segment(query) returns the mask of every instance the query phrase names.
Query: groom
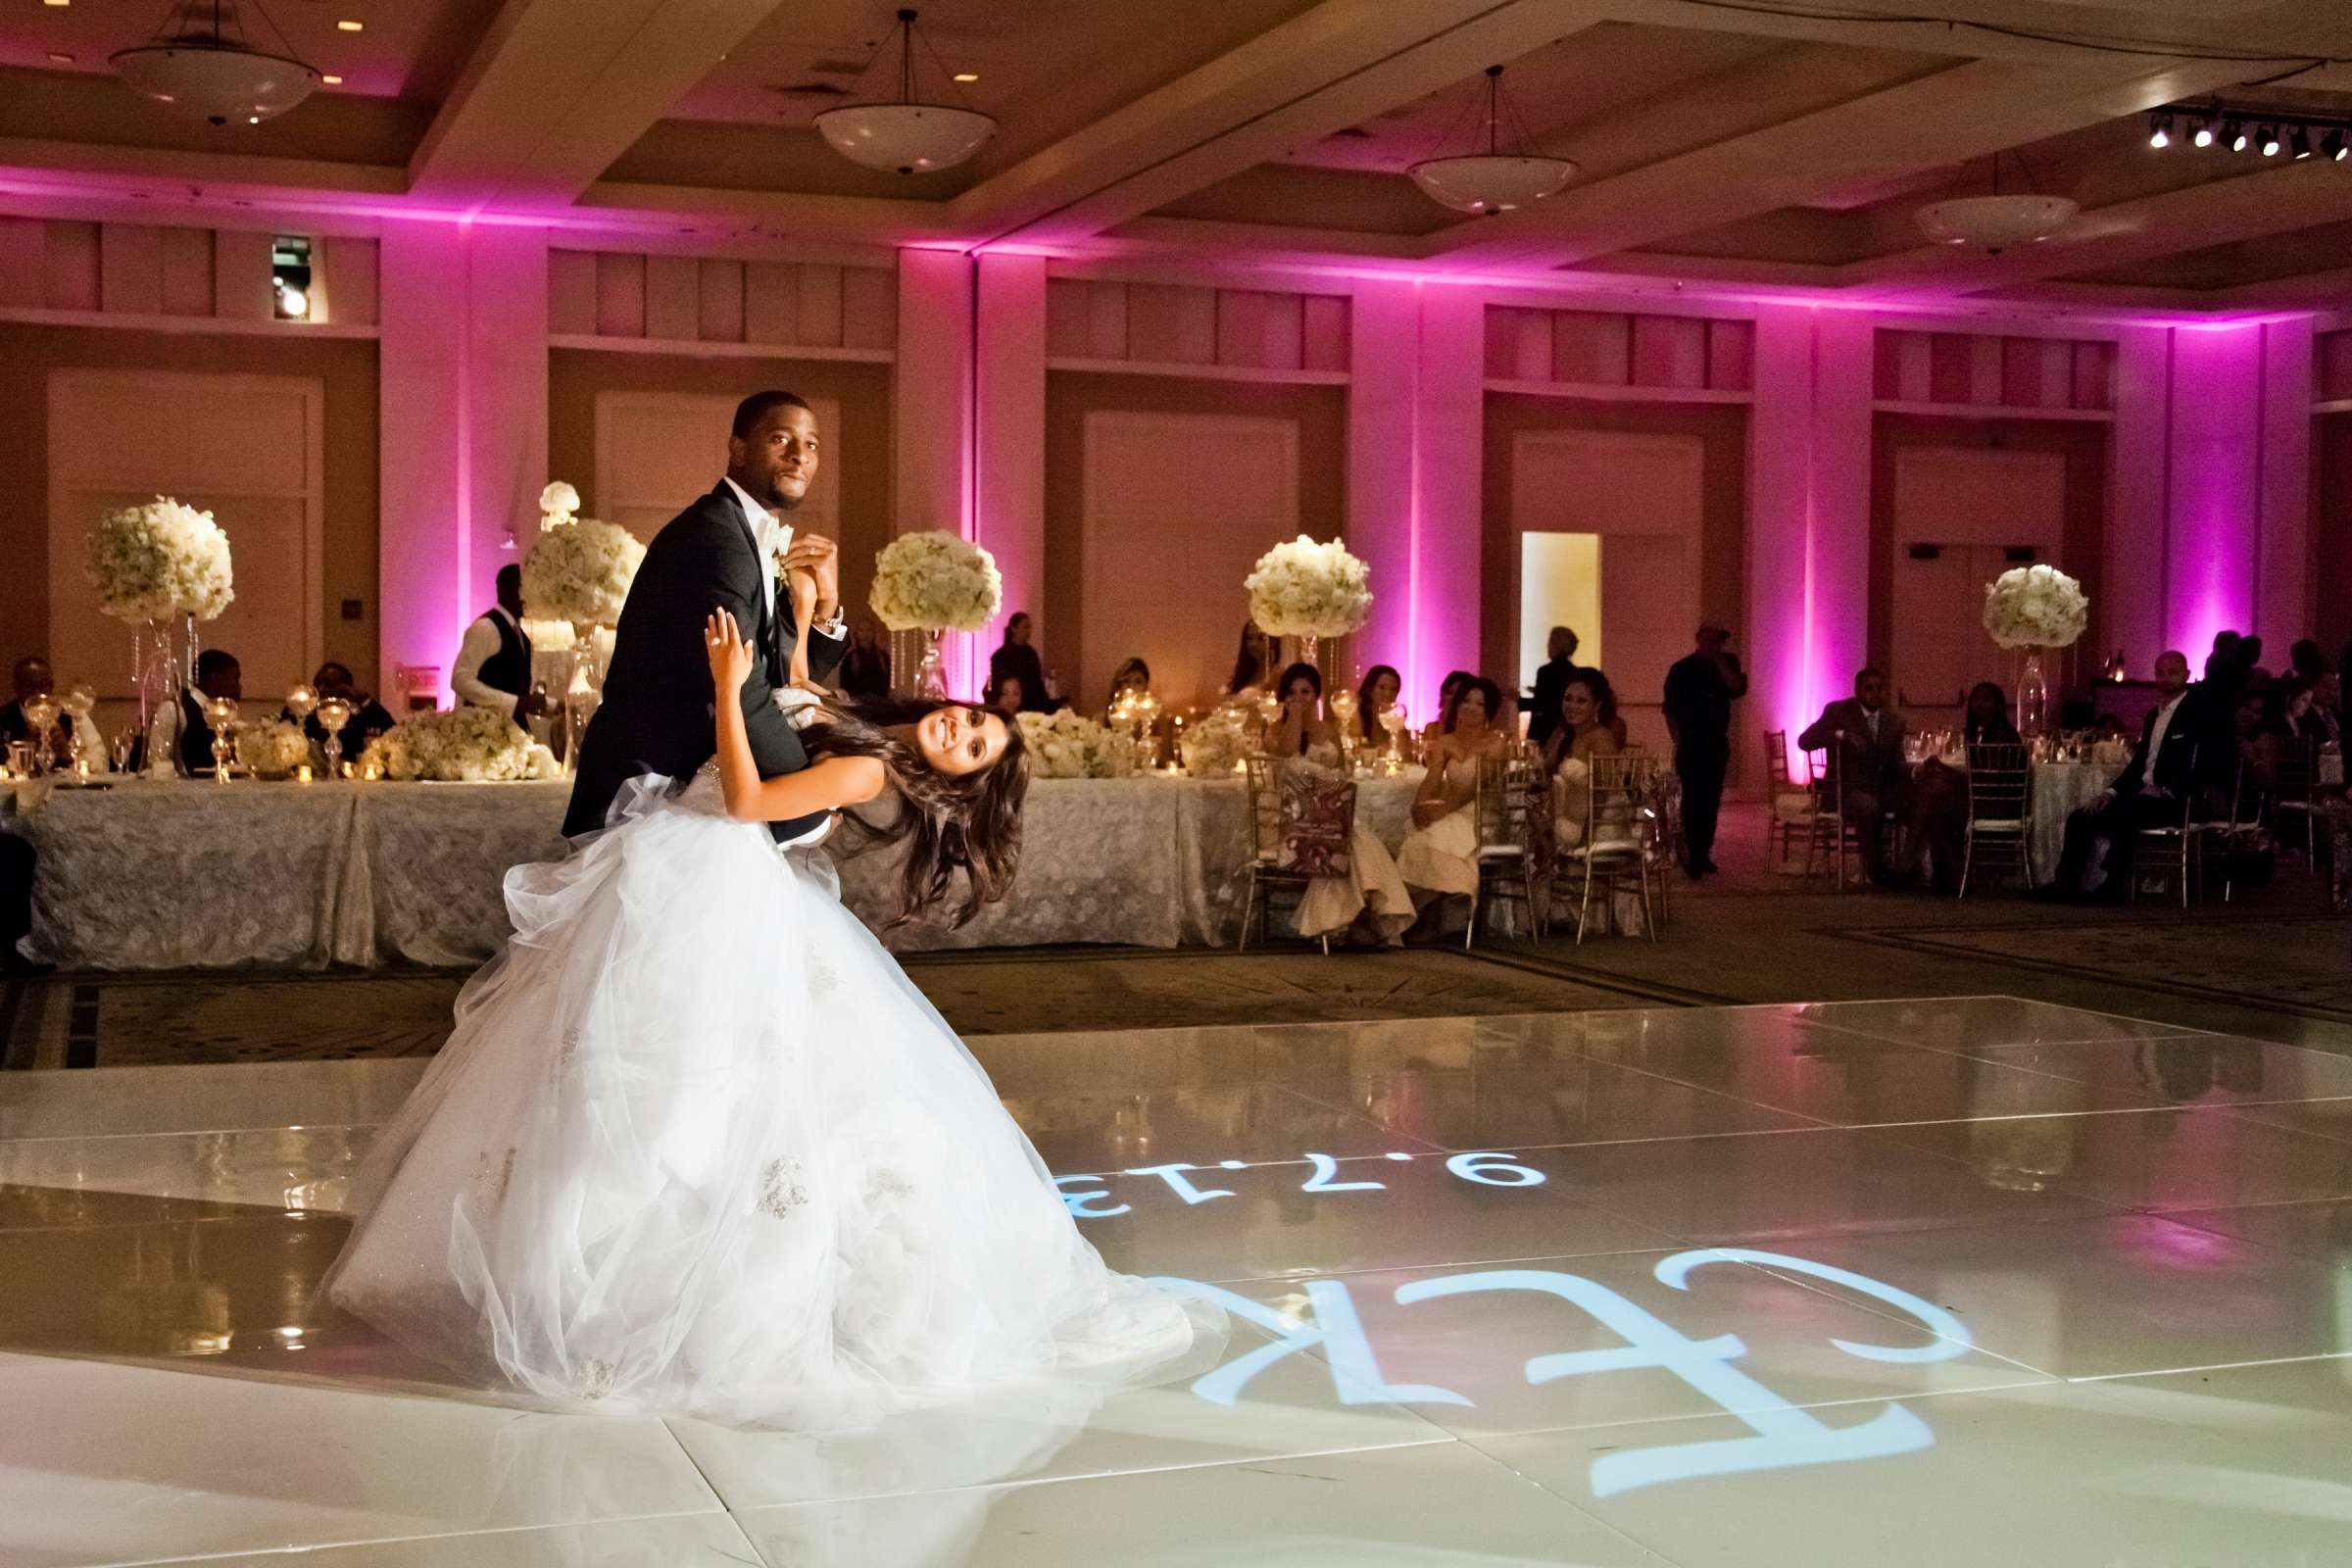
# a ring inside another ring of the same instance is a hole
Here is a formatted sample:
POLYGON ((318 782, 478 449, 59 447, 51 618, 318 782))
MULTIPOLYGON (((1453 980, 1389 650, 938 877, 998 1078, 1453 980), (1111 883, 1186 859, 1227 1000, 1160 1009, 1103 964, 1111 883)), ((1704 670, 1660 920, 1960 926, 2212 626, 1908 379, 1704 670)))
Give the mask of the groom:
MULTIPOLYGON (((808 762, 800 739, 771 699, 785 678, 786 655, 797 634, 789 596, 779 595, 778 577, 785 568, 808 568, 819 585, 808 654, 810 675, 820 679, 834 670, 847 645, 840 618, 836 547, 829 539, 795 532, 775 515, 799 507, 818 469, 818 433, 813 413, 800 397, 785 391, 761 391, 744 400, 735 411, 725 479, 662 528, 649 547, 623 607, 600 708, 584 735, 564 832, 569 837, 601 828, 629 777, 650 773, 685 780, 714 755, 713 690, 704 639, 707 617, 723 607, 766 657, 741 690, 748 736, 761 778, 797 771, 808 762)), ((790 845, 825 825, 823 814, 769 824, 777 843, 790 845)))

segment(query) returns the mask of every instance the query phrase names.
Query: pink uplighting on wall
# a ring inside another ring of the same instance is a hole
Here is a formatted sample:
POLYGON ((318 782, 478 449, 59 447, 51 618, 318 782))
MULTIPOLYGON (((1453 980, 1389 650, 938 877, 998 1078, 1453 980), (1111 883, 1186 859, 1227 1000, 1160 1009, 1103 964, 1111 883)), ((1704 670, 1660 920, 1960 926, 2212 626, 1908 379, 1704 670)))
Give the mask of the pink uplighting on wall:
POLYGON ((2250 323, 2230 331, 2183 334, 2176 342, 2173 401, 2172 488, 2167 545, 2166 626, 2170 643, 2187 653, 2196 670, 2218 631, 2254 629, 2262 425, 2261 377, 2262 330, 2250 323))

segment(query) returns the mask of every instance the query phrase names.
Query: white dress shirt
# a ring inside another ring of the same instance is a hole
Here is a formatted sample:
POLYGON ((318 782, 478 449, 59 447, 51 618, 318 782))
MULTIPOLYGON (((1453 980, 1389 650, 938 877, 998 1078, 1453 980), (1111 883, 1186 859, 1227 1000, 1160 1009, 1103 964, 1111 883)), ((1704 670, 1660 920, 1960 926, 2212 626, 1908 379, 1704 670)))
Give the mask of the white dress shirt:
POLYGON ((2171 721, 2185 696, 2184 691, 2173 698, 2157 711, 2149 733, 2147 756, 2143 768, 2142 789, 2153 790, 2157 785, 2157 770, 2162 749, 2171 721))
POLYGON ((495 709, 512 713, 524 693, 501 691, 478 680, 477 673, 482 664, 498 652, 500 644, 499 622, 506 622, 528 647, 529 643, 518 622, 500 607, 494 607, 469 624, 464 636, 451 675, 451 685, 461 705, 495 709))

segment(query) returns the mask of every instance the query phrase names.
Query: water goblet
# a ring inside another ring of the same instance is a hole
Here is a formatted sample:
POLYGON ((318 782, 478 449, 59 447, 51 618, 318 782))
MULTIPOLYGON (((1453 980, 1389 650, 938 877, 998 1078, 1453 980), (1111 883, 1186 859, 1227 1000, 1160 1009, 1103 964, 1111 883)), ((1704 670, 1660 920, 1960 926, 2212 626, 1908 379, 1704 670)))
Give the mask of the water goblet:
POLYGON ((211 750, 217 781, 224 783, 228 780, 235 729, 239 718, 239 705, 234 700, 222 697, 210 699, 204 705, 205 715, 212 730, 211 750))

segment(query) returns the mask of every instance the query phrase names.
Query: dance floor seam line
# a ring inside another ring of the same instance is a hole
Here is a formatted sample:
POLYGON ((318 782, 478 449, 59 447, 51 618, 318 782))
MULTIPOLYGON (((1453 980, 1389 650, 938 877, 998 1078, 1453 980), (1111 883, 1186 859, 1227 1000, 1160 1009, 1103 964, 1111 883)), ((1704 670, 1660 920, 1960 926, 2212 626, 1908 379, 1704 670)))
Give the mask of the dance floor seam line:
MULTIPOLYGON (((123 1558, 90 1565, 86 1568, 175 1568, 179 1565, 285 1557, 289 1562, 320 1552, 450 1541, 466 1541, 483 1537, 519 1538, 538 1533, 552 1534, 588 1525, 603 1527, 671 1519, 724 1518, 734 1523, 734 1513, 721 1503, 707 1509, 680 1509, 614 1515, 588 1521, 565 1521, 424 1532, 419 1534, 358 1538, 313 1544, 273 1547, 250 1547, 192 1555, 123 1558)), ((744 1560, 748 1568, 764 1568, 758 1555, 744 1560)))

